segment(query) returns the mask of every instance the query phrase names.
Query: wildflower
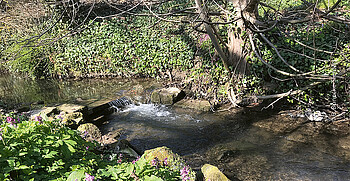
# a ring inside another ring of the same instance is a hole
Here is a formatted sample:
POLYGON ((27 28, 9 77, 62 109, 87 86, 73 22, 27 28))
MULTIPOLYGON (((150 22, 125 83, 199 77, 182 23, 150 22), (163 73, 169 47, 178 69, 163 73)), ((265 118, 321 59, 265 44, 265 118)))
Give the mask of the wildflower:
POLYGON ((87 152, 89 148, 89 147, 88 145, 86 148, 87 152))
POLYGON ((168 158, 166 157, 163 162, 166 167, 168 164, 168 158))
POLYGON ((40 125, 41 124, 44 123, 42 121, 42 117, 39 115, 35 117, 35 121, 38 121, 40 125))
POLYGON ((87 173, 85 173, 85 181, 92 181, 96 178, 94 176, 90 175, 87 173))
POLYGON ((118 163, 122 163, 122 160, 120 159, 116 162, 118 163))
POLYGON ((8 123, 10 123, 12 125, 17 122, 14 120, 16 119, 10 118, 12 117, 7 117, 7 119, 6 119, 8 123))
POLYGON ((61 120, 62 121, 63 120, 63 116, 62 111, 60 114, 56 116, 56 118, 61 120))
POLYGON ((180 176, 181 174, 182 181, 185 181, 190 180, 189 173, 189 167, 188 166, 184 166, 180 171, 180 176))
POLYGON ((87 137, 88 133, 85 129, 82 133, 81 137, 85 139, 87 137))
POLYGON ((18 126, 14 125, 17 123, 15 119, 10 117, 8 117, 7 116, 6 121, 11 124, 11 126, 15 127, 15 128, 18 126))
POLYGON ((157 157, 155 157, 151 162, 152 166, 156 166, 154 167, 158 168, 159 161, 157 157))
POLYGON ((138 156, 137 159, 132 161, 133 165, 134 164, 140 159, 140 156, 138 156))
POLYGON ((2 128, 0 128, 0 140, 3 140, 2 135, 2 128))

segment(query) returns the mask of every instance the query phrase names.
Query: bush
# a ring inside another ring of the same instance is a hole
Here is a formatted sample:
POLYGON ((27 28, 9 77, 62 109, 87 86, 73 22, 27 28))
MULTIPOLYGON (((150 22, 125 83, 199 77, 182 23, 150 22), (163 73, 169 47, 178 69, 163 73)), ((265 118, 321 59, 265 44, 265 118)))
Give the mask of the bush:
POLYGON ((97 145, 96 143, 86 142, 77 131, 71 129, 60 125, 60 120, 51 120, 38 116, 33 120, 28 120, 28 118, 22 115, 9 114, 1 116, 0 134, 0 168, 1 166, 0 180, 78 180, 89 179, 93 180, 94 178, 104 180, 134 180, 138 179, 145 180, 178 180, 187 176, 188 171, 172 170, 168 167, 165 160, 149 163, 145 159, 140 158, 131 162, 122 159, 122 155, 100 155, 93 152, 97 145))

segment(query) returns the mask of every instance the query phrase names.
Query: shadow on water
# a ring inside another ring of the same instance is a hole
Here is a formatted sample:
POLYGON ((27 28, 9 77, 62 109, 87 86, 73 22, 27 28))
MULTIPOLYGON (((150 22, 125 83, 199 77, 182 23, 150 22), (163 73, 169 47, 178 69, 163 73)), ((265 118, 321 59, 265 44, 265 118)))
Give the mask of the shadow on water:
POLYGON ((251 109, 241 109, 233 114, 221 113, 204 113, 200 114, 187 110, 183 110, 148 104, 143 104, 136 106, 134 105, 110 116, 109 123, 101 127, 103 132, 107 132, 115 129, 125 129, 122 138, 129 140, 131 144, 143 151, 149 149, 161 146, 166 146, 170 148, 175 152, 183 156, 187 161, 189 165, 198 170, 204 163, 210 163, 219 167, 227 176, 233 180, 344 180, 350 179, 350 162, 337 154, 333 139, 335 138, 324 135, 312 138, 312 141, 295 141, 287 139, 288 134, 274 134, 252 124, 257 122, 271 119, 277 112, 267 112, 255 111, 251 109))
POLYGON ((144 79, 136 80, 138 79, 100 79, 98 80, 94 79, 72 80, 33 80, 31 79, 8 75, 0 75, 0 99, 5 105, 12 107, 21 104, 28 105, 37 102, 43 102, 47 105, 51 105, 65 103, 73 103, 78 99, 88 100, 91 99, 102 99, 106 98, 113 99, 122 96, 125 91, 135 86, 144 84, 159 85, 156 81, 144 79))

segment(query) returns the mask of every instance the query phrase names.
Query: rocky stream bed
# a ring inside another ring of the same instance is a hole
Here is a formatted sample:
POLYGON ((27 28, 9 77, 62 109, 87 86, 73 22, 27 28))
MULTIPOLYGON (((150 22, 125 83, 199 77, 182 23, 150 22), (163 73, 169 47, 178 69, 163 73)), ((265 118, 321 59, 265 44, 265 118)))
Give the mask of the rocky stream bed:
MULTIPOLYGON (((350 130, 349 121, 330 122, 320 121, 309 121, 305 115, 305 111, 290 110, 286 107, 262 112, 260 106, 233 109, 229 111, 221 111, 211 112, 212 108, 209 102, 202 100, 175 99, 178 95, 183 98, 181 91, 168 96, 162 88, 162 84, 145 80, 126 82, 119 80, 107 81, 85 80, 80 82, 70 82, 47 83, 45 88, 40 87, 43 83, 38 84, 31 82, 32 88, 24 87, 3 87, 1 97, 8 95, 7 100, 16 94, 21 95, 15 100, 23 103, 27 102, 34 103, 37 105, 23 104, 22 111, 32 111, 33 107, 39 108, 47 104, 41 114, 56 117, 61 116, 64 123, 75 129, 89 132, 87 139, 96 140, 102 144, 101 151, 112 150, 127 152, 131 155, 141 154, 146 151, 165 146, 182 157, 192 169, 198 171, 202 169, 216 170, 214 166, 209 168, 207 164, 215 166, 231 180, 350 180, 350 130), (108 103, 124 96, 131 100, 134 104, 124 105, 117 110, 111 107, 116 106, 108 103), (5 92, 11 89, 12 94, 5 92), (151 98, 155 104, 151 104, 151 98)), ((172 88, 170 92, 174 92, 175 88, 172 88)), ((31 112, 35 115, 39 112, 31 112)), ((220 109, 225 110, 225 106, 220 109)), ((20 82, 25 80, 16 80, 20 82)))

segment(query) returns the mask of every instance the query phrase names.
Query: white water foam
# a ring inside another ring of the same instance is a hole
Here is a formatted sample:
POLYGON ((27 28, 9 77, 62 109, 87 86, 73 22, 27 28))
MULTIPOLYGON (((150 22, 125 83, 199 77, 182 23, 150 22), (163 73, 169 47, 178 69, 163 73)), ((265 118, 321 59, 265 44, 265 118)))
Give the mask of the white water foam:
POLYGON ((159 121, 175 121, 179 123, 182 122, 186 122, 187 124, 191 122, 194 123, 198 123, 202 121, 202 120, 195 119, 191 116, 186 114, 178 114, 171 111, 170 109, 163 105, 147 104, 139 104, 137 105, 129 105, 125 107, 126 108, 121 111, 123 113, 132 113, 136 115, 141 117, 155 119, 159 121))
POLYGON ((130 105, 125 108, 122 112, 139 112, 137 113, 147 117, 174 117, 173 113, 169 112, 165 106, 160 106, 153 104, 140 104, 138 105, 130 105))

